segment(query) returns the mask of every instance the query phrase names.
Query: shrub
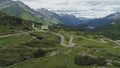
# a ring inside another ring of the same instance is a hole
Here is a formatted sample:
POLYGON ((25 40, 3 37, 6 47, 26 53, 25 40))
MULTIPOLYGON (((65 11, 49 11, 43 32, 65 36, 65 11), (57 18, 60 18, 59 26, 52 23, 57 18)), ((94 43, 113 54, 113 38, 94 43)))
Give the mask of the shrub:
POLYGON ((45 55, 45 51, 41 49, 36 50, 38 51, 33 52, 33 57, 35 58, 44 57, 45 55))
POLYGON ((6 60, 4 59, 0 59, 0 65, 3 66, 7 66, 12 65, 16 62, 6 60))
POLYGON ((36 38, 40 40, 45 39, 41 36, 37 36, 36 38))
POLYGON ((86 65, 84 66, 88 65, 92 65, 95 64, 101 66, 103 66, 107 64, 107 63, 106 59, 102 58, 96 58, 88 56, 77 56, 76 58, 75 56, 74 63, 78 65, 84 65, 82 66, 86 65))
POLYGON ((55 68, 69 68, 65 65, 58 65, 60 66, 56 66, 55 68))
POLYGON ((100 66, 103 66, 107 64, 107 61, 103 58, 97 58, 95 61, 96 64, 100 66))
POLYGON ((120 67, 120 62, 112 62, 111 61, 112 65, 119 67, 120 67))
POLYGON ((80 65, 90 65, 94 64, 94 58, 89 56, 77 56, 77 58, 76 56, 74 60, 75 64, 80 65))

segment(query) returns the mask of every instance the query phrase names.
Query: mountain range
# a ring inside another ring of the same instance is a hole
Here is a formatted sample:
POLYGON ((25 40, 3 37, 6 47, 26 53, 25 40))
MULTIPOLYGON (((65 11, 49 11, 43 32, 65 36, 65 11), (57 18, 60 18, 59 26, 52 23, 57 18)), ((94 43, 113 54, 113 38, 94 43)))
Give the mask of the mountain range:
POLYGON ((27 20, 31 20, 39 23, 50 25, 62 24, 62 25, 74 27, 83 27, 88 28, 86 27, 91 28, 89 27, 97 28, 108 24, 112 22, 118 18, 120 17, 120 13, 119 12, 117 13, 112 14, 108 16, 101 18, 94 19, 90 19, 79 17, 77 17, 71 14, 72 15, 64 14, 58 14, 43 8, 35 10, 31 9, 30 7, 26 5, 21 1, 4 0, 0 0, 0 7, 1 5, 0 9, 1 11, 11 14, 11 15, 19 17, 27 20))
POLYGON ((26 20, 30 20, 35 22, 44 24, 45 25, 50 25, 50 26, 54 25, 58 25, 62 27, 64 26, 65 27, 83 28, 85 28, 87 30, 92 31, 99 32, 109 37, 112 37, 114 39, 120 39, 119 37, 117 37, 119 35, 119 31, 120 25, 119 27, 120 12, 118 12, 114 13, 102 18, 89 19, 81 17, 76 17, 75 15, 69 14, 71 15, 67 14, 58 14, 48 10, 44 8, 39 9, 35 10, 31 9, 30 7, 26 5, 21 1, 4 0, 3 0, 0 0, 0 11, 4 12, 12 16, 15 16, 26 20), (106 31, 110 31, 108 32, 106 34, 106 31), (109 35, 110 33, 113 35, 109 35), (112 33, 110 32, 114 32, 112 33), (114 35, 115 37, 113 37, 114 35))
POLYGON ((50 16, 49 14, 52 12, 47 12, 48 11, 44 9, 40 9, 39 11, 36 11, 32 9, 23 3, 24 2, 18 1, 5 0, 1 0, 0 3, 0 7, 1 5, 0 10, 2 11, 12 15, 15 16, 28 20, 31 20, 39 23, 51 25, 52 24, 56 24, 60 22, 53 16, 50 16), (46 15, 47 13, 49 15, 49 17, 46 15), (43 14, 40 13, 43 12, 45 13, 41 13, 43 14), (43 11, 47 11, 45 12, 43 11))
POLYGON ((12 15, 15 16, 28 20, 30 20, 44 24, 51 25, 62 24, 66 26, 70 26, 74 27, 72 26, 77 27, 79 25, 86 23, 87 23, 87 20, 89 19, 77 18, 77 17, 73 15, 63 14, 59 15, 51 11, 47 11, 49 10, 43 8, 35 10, 32 9, 26 5, 21 1, 4 0, 1 0, 0 3, 0 7, 1 5, 0 10, 2 11, 12 15))
POLYGON ((110 24, 108 24, 98 28, 96 28, 95 32, 101 33, 101 34, 105 35, 105 36, 115 40, 118 39, 116 40, 120 39, 120 13, 119 12, 111 15, 110 15, 109 19, 111 19, 113 21, 108 23, 110 24))
POLYGON ((87 25, 93 27, 97 28, 100 27, 107 25, 117 20, 118 19, 120 19, 120 12, 116 12, 118 13, 111 14, 107 16, 102 18, 94 19, 88 22, 87 25))

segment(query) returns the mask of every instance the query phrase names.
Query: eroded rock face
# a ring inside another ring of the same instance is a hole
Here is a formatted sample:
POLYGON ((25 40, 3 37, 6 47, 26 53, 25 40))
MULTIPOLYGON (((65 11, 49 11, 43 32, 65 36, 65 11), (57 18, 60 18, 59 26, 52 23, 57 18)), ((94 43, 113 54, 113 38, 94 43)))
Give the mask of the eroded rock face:
POLYGON ((5 8, 11 6, 14 2, 10 0, 0 0, 0 10, 5 8))
POLYGON ((11 1, 12 0, 0 0, 0 3, 3 3, 11 1))

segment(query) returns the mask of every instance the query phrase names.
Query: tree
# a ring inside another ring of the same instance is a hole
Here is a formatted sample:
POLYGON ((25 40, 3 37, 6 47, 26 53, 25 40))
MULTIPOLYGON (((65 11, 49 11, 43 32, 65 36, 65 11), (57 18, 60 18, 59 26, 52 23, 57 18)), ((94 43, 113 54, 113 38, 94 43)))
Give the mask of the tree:
POLYGON ((100 66, 103 66, 107 64, 107 63, 106 59, 102 58, 97 58, 95 61, 96 64, 100 66))
POLYGON ((41 49, 36 50, 38 51, 33 52, 33 57, 35 58, 44 57, 45 55, 45 51, 41 49))
POLYGON ((112 62, 111 61, 112 65, 113 65, 117 67, 120 67, 120 62, 114 62, 116 61, 112 62))
POLYGON ((80 65, 90 65, 94 64, 94 58, 89 56, 76 56, 74 60, 75 64, 80 65))

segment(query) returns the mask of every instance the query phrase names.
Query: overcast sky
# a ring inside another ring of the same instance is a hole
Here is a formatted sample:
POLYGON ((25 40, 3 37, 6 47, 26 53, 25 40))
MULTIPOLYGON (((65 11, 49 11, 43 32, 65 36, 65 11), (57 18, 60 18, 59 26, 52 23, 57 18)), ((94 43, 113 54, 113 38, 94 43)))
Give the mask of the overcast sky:
POLYGON ((114 13, 118 11, 120 11, 120 0, 20 0, 22 1, 29 6, 34 9, 44 8, 48 9, 52 11, 54 11, 58 13, 62 13, 75 14, 77 16, 82 17, 93 18, 97 18, 106 16, 112 13, 114 13))

